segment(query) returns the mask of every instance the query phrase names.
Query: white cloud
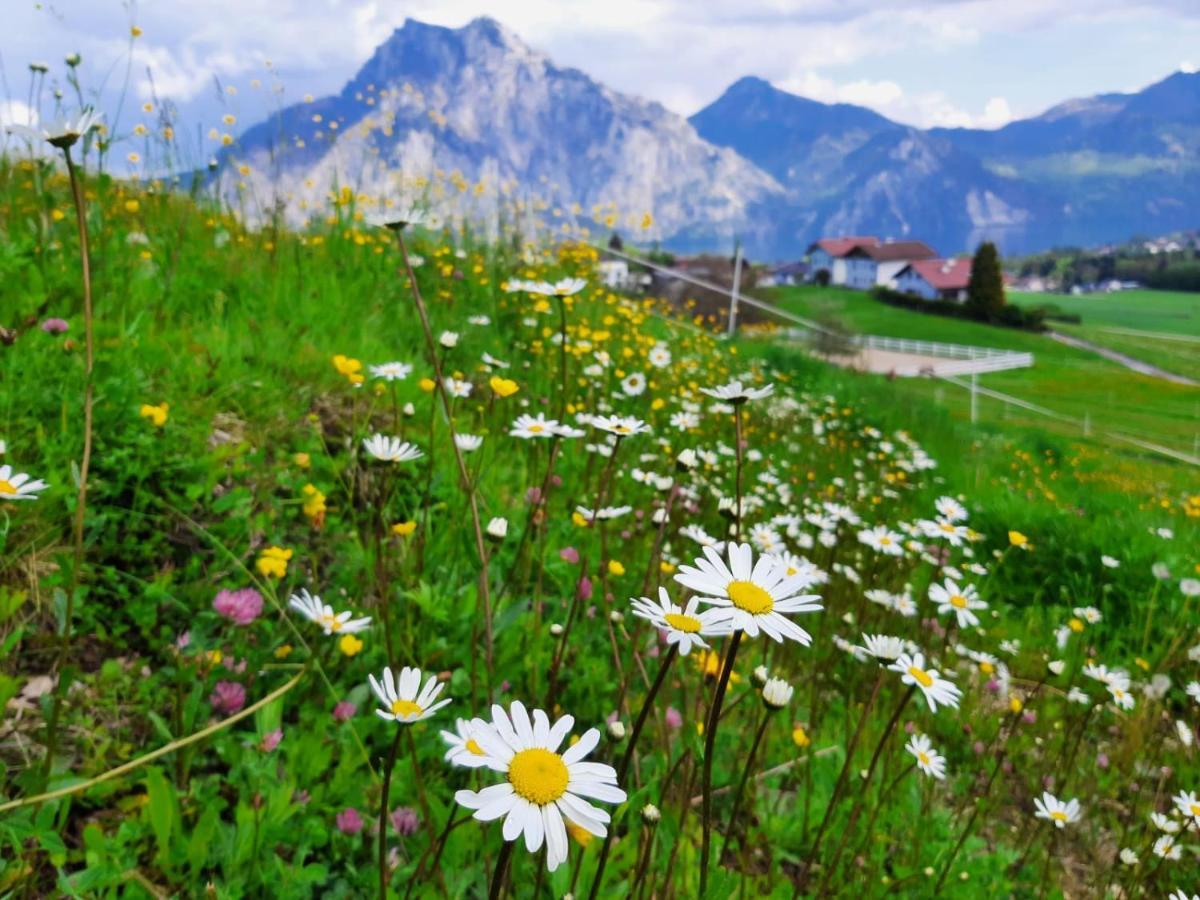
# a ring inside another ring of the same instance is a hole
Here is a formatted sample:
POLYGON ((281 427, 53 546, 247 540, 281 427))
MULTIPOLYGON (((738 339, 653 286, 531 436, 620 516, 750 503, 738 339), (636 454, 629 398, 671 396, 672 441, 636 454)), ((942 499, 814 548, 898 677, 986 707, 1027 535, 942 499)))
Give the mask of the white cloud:
POLYGON ((1186 61, 1181 62, 1178 68, 1180 72, 1187 74, 1194 74, 1200 70, 1196 63, 1184 60, 1186 61))

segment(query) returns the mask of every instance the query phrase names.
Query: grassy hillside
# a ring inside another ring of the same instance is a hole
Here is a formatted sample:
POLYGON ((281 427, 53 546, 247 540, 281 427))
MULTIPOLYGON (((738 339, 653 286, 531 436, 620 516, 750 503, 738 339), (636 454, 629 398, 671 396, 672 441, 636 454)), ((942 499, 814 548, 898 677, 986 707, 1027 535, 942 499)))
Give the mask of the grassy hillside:
POLYGON ((1067 312, 1079 315, 1083 321, 1078 325, 1054 322, 1054 328, 1133 357, 1151 362, 1169 371, 1200 381, 1200 294, 1142 290, 1102 294, 1067 296, 1012 293, 1011 302, 1026 305, 1052 303, 1067 312))
MULTIPOLYGON (((597 285, 594 251, 575 241, 482 241, 467 228, 371 228, 363 213, 383 200, 338 193, 306 231, 249 231, 216 206, 102 179, 85 183, 95 306, 95 367, 89 404, 81 257, 67 181, 50 162, 0 162, 2 265, 0 540, 0 892, 29 896, 409 897, 565 895, 723 897, 1085 895, 1093 885, 1121 882, 1126 896, 1158 897, 1188 882, 1196 857, 1188 837, 1181 861, 1160 861, 1151 811, 1181 827, 1196 780, 1193 724, 1200 497, 1154 469, 1037 431, 968 426, 928 398, 818 364, 787 345, 751 338, 728 344, 653 300, 621 297, 597 285), (82 478, 87 408, 94 405, 94 454, 82 478), (516 282, 570 279, 558 293, 516 282)), ((1055 365, 1084 381, 1098 372, 1066 352, 1055 365)))
MULTIPOLYGON (((1138 374, 1087 351, 1066 347, 1043 335, 914 312, 875 301, 865 293, 845 289, 802 286, 775 289, 768 294, 782 308, 819 321, 836 322, 856 333, 947 342, 1033 352, 1035 367, 989 374, 979 378, 983 385, 1081 420, 1087 415, 1093 430, 1135 435, 1189 453, 1200 429, 1200 389, 1178 385, 1138 374)), ((985 398, 979 409, 986 421, 1023 425, 1080 438, 1083 430, 985 398)), ((924 379, 906 379, 896 384, 900 391, 945 402, 959 415, 970 411, 966 392, 946 384, 924 379)))

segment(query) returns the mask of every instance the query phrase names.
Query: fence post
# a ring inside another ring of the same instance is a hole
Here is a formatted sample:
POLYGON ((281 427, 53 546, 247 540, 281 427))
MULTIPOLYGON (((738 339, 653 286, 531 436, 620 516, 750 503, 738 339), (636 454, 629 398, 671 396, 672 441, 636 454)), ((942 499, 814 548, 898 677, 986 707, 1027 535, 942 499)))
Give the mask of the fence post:
POLYGON ((737 323, 738 303, 740 286, 742 262, 743 256, 740 241, 737 246, 735 256, 732 289, 730 295, 727 336, 732 338, 736 331, 737 323))
POLYGON ((970 408, 970 422, 977 423, 978 413, 977 373, 972 372, 971 377, 970 408))
POLYGON ((1085 411, 1083 421, 1083 434, 1085 437, 1091 434, 1090 416, 1090 412, 1085 411))

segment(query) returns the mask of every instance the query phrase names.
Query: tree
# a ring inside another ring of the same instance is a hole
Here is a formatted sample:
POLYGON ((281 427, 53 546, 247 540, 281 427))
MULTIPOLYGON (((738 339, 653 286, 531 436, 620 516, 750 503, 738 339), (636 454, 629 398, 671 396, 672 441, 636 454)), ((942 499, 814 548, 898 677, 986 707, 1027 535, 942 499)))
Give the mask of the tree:
POLYGON ((999 318, 1006 301, 998 251, 994 243, 986 241, 979 245, 974 256, 967 291, 967 305, 972 311, 975 318, 992 322, 999 318))

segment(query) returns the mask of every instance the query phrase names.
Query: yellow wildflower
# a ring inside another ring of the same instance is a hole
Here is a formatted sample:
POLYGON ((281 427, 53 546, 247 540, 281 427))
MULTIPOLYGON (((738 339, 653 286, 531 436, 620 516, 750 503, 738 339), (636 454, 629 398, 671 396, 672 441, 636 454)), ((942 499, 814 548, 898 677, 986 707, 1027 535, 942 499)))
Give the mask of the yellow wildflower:
POLYGON ((168 418, 169 403, 164 402, 157 405, 144 404, 140 407, 139 414, 141 417, 150 419, 152 423, 155 427, 160 428, 164 426, 168 418))
POLYGON ((272 546, 261 552, 256 564, 258 571, 265 577, 283 578, 286 574, 288 562, 293 556, 293 550, 272 546))
POLYGON ((412 520, 393 524, 391 529, 393 533, 398 536, 405 537, 412 535, 417 527, 417 522, 412 520))
POLYGON ((354 634, 345 634, 340 639, 338 643, 339 650, 348 657, 352 657, 361 651, 364 645, 362 640, 358 639, 354 634))
POLYGON ((620 576, 624 574, 626 570, 622 563, 616 560, 610 560, 607 567, 610 574, 614 576, 620 576))
POLYGON ((497 376, 493 376, 489 382, 491 388, 498 397, 505 398, 514 394, 519 390, 519 386, 515 381, 497 376))

